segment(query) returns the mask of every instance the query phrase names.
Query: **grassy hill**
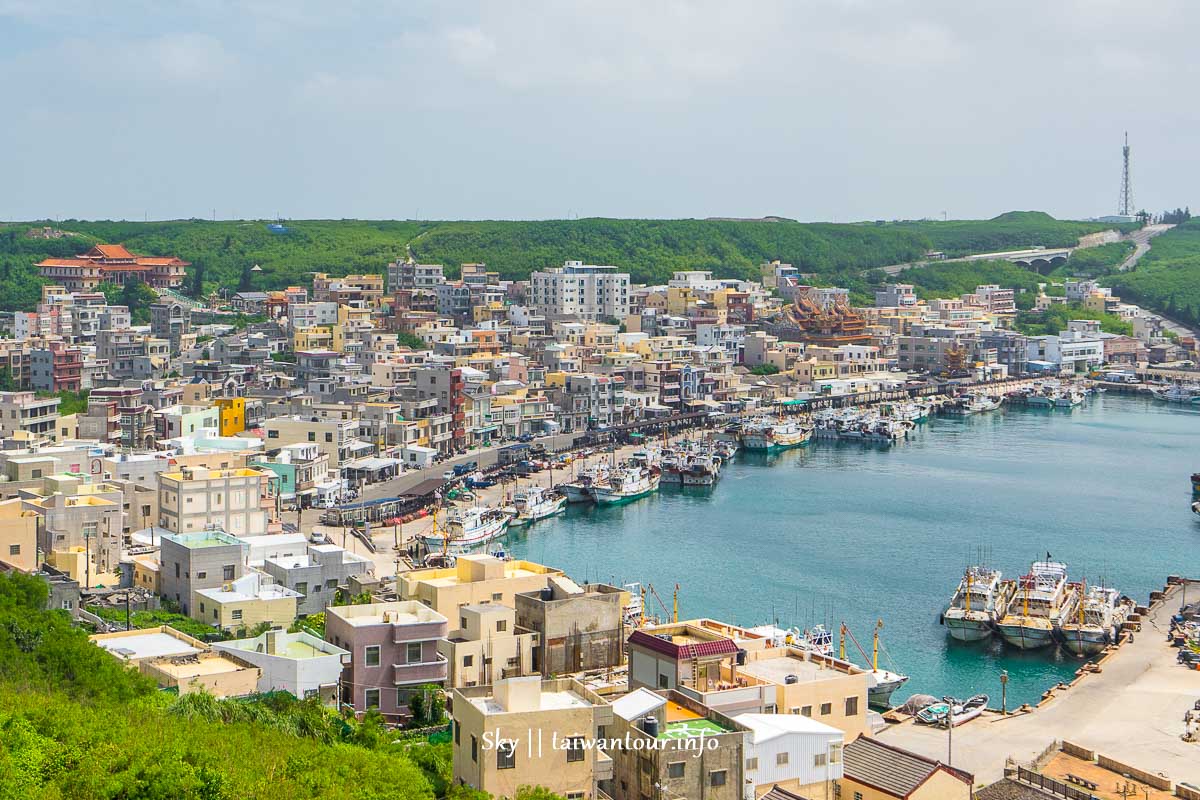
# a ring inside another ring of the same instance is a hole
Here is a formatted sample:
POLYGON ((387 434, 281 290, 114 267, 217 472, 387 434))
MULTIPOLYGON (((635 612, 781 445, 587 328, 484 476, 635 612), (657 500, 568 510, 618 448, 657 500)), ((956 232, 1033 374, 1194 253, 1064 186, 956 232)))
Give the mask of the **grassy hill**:
POLYGON ((1192 326, 1200 326, 1200 219, 1192 219, 1154 238, 1149 251, 1139 262, 1134 270, 1112 276, 1111 281, 1115 291, 1124 298, 1159 311, 1174 319, 1192 326))
POLYGON ((309 283, 309 273, 383 272, 386 264, 410 251, 420 261, 445 264, 452 276, 462 263, 483 261, 509 279, 526 278, 530 271, 574 259, 628 268, 636 282, 664 282, 677 269, 712 269, 718 276, 758 277, 758 264, 777 258, 820 276, 820 283, 855 282, 854 275, 869 268, 916 260, 931 247, 955 254, 1037 245, 1058 246, 1074 243, 1080 234, 1102 229, 1103 225, 1056 220, 1041 212, 1016 212, 981 221, 834 224, 768 220, 639 220, 593 219, 536 221, 459 221, 437 222, 335 220, 289 221, 286 232, 272 232, 265 221, 217 221, 191 220, 156 222, 63 221, 52 225, 78 235, 58 240, 27 239, 24 234, 32 226, 47 222, 0 225, 0 310, 31 309, 38 299, 40 281, 32 265, 46 256, 70 256, 97 242, 121 242, 137 254, 176 255, 193 263, 188 281, 199 277, 206 292, 216 288, 264 290, 309 283), (257 263, 263 271, 249 271, 257 263))

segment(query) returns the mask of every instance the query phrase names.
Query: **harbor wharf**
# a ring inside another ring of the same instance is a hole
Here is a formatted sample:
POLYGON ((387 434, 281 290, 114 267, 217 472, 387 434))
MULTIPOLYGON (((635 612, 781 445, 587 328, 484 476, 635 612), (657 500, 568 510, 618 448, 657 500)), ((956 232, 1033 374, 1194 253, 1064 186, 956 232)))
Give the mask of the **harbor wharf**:
POLYGON ((993 711, 952 730, 952 744, 945 729, 918 725, 911 720, 892 725, 879 736, 887 742, 945 762, 951 756, 953 766, 972 772, 981 784, 1001 779, 1006 758, 1022 763, 1033 761, 1054 742, 1066 740, 1142 770, 1166 776, 1173 781, 1200 784, 1200 745, 1183 741, 1184 716, 1200 696, 1200 672, 1176 664, 1177 650, 1166 641, 1171 617, 1179 609, 1184 592, 1200 593, 1200 581, 1192 580, 1170 585, 1142 618, 1141 630, 1099 663, 1098 669, 1086 672, 1068 688, 1053 690, 1038 707, 1004 715, 993 711))

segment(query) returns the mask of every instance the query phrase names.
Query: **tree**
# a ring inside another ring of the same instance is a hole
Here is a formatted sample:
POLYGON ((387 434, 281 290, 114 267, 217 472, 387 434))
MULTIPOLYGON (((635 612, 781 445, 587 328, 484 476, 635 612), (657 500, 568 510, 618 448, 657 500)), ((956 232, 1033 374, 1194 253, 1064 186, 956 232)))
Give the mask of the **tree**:
POLYGON ((773 375, 780 372, 780 368, 774 364, 767 363, 765 364, 755 365, 749 369, 751 374, 761 376, 773 375))
POLYGON ((19 390, 13 378, 11 368, 6 366, 0 369, 0 391, 10 392, 19 390))
POLYGON ((514 796, 514 800, 565 800, 562 797, 552 792, 544 786, 533 786, 526 785, 519 786, 514 796))
POLYGON ((412 333, 406 332, 401 332, 397 334, 397 343, 414 350, 423 350, 428 349, 428 344, 420 337, 412 333))

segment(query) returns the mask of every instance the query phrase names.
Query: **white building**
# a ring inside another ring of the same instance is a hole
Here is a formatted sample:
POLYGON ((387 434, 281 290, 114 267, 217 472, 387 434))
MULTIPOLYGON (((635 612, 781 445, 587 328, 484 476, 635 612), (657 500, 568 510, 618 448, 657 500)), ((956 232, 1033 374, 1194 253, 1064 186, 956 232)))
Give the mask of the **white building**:
POLYGON ((566 261, 563 267, 533 272, 530 281, 530 303, 535 312, 549 316, 569 316, 588 321, 595 321, 607 318, 623 319, 629 312, 629 297, 630 277, 628 273, 618 272, 615 266, 586 265, 578 261, 566 261))
POLYGON ((875 292, 875 306, 880 308, 911 307, 917 305, 918 299, 914 291, 914 286, 910 284, 890 284, 884 290, 875 292))
POLYGON ((727 353, 734 362, 741 361, 741 352, 746 333, 745 327, 741 325, 717 324, 698 324, 696 328, 696 344, 701 347, 716 347, 727 353))
POLYGON ((843 777, 843 731, 800 714, 769 714, 747 713, 734 717, 735 721, 750 729, 745 742, 745 779, 761 795, 776 785, 795 793, 810 797, 824 796, 823 791, 811 794, 809 789, 820 789, 843 777))
POLYGON ((257 688, 258 692, 286 691, 301 699, 316 696, 328 701, 336 700, 336 688, 344 666, 350 662, 350 652, 305 632, 289 633, 282 630, 269 630, 258 637, 214 643, 214 649, 232 654, 260 668, 261 672, 257 688))
POLYGON ((1057 335, 1029 336, 1028 347, 1028 360, 1048 362, 1057 366, 1060 373, 1082 373, 1104 364, 1104 340, 1099 334, 1097 322, 1097 330, 1073 330, 1063 331, 1057 335))

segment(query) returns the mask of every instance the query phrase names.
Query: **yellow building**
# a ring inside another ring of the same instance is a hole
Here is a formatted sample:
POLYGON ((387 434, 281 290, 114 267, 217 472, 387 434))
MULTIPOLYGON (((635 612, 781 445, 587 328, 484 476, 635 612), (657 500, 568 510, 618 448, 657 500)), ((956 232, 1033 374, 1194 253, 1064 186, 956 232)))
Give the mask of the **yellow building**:
POLYGON ((231 437, 246 430, 246 417, 245 398, 239 397, 223 398, 216 398, 215 405, 219 410, 219 435, 223 437, 231 437))
POLYGON ((176 690, 179 695, 204 692, 218 699, 250 695, 257 691, 257 684, 263 672, 260 668, 230 654, 206 649, 196 654, 184 656, 164 656, 143 661, 140 665, 140 671, 157 682, 160 688, 176 690))
POLYGON ((521 677, 498 681, 494 686, 455 690, 453 697, 453 758, 454 780, 499 797, 514 797, 519 786, 543 786, 555 794, 579 800, 594 800, 599 797, 597 782, 613 779, 613 759, 599 747, 572 746, 599 736, 600 730, 613 723, 612 707, 576 680, 562 679, 542 681, 539 677, 521 677))
POLYGON ((302 595, 284 586, 273 583, 271 578, 258 572, 251 572, 218 588, 195 590, 194 595, 194 618, 224 630, 236 630, 243 627, 253 628, 263 622, 268 622, 275 626, 289 626, 296 618, 297 601, 302 595))
POLYGON ((489 555, 466 555, 460 557, 454 567, 413 570, 399 575, 399 593, 402 600, 418 600, 451 620, 459 619, 458 609, 465 604, 498 603, 511 607, 515 607, 514 594, 546 588, 549 577, 563 574, 561 570, 522 560, 504 561, 489 555))
POLYGON ((0 503, 0 561, 22 571, 33 571, 37 566, 37 520, 39 515, 33 511, 25 509, 21 498, 14 498, 0 503))
POLYGON ((297 328, 293 334, 293 351, 298 352, 306 351, 333 350, 334 338, 331 326, 313 326, 311 327, 297 328))
MULTIPOLYGON (((533 652, 539 636, 536 632, 516 627, 516 611, 511 607, 497 603, 465 604, 457 610, 458 629, 452 629, 438 645, 439 652, 446 657, 448 666, 447 687, 470 687, 491 684, 506 678, 533 674, 533 652)), ((455 617, 450 617, 451 625, 455 624, 455 617)))

